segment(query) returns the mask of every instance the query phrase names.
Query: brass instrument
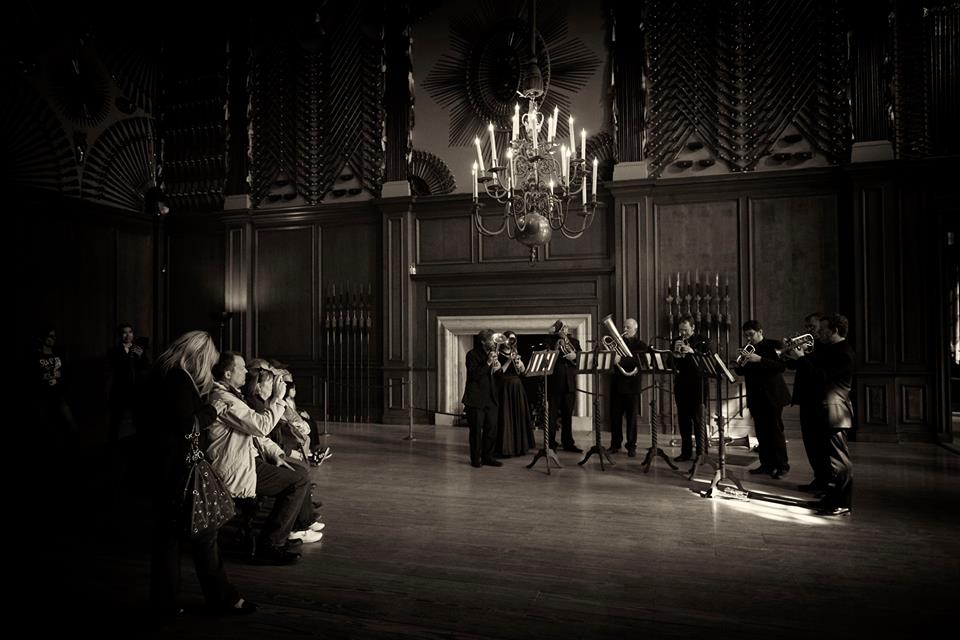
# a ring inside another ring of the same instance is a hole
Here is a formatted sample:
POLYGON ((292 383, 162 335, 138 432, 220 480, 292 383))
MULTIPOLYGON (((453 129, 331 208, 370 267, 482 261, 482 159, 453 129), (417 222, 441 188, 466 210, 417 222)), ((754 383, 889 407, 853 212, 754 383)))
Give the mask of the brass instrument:
POLYGON ((517 336, 511 332, 507 332, 510 334, 506 341, 498 345, 499 354, 507 358, 512 362, 518 373, 522 374, 525 370, 525 367, 516 348, 517 336))
POLYGON ((488 365, 492 366, 496 363, 499 367, 499 352, 500 346, 506 344, 508 340, 504 334, 499 332, 492 335, 494 344, 493 348, 488 351, 488 365))
MULTIPOLYGON (((613 322, 612 314, 605 317, 601 322, 602 327, 609 333, 600 338, 605 350, 615 352, 622 358, 633 358, 634 356, 624 340, 622 335, 613 322)), ((635 369, 629 373, 624 370, 618 363, 617 367, 623 375, 628 376, 636 375, 639 369, 635 369)))
POLYGON ((568 335, 561 334, 557 343, 557 348, 562 356, 567 356, 576 352, 570 340, 568 335))
POLYGON ((679 336, 673 340, 672 347, 672 352, 675 357, 683 357, 687 355, 687 353, 678 349, 678 342, 680 346, 689 347, 689 339, 686 337, 679 336))
POLYGON ((799 348, 804 351, 806 351, 815 344, 815 340, 811 333, 807 333, 796 336, 784 341, 782 348, 776 350, 777 356, 782 358, 782 354, 799 348))
POLYGON ((740 367, 744 366, 747 362, 747 356, 755 352, 755 348, 752 343, 748 343, 740 350, 738 355, 736 359, 736 366, 740 367))

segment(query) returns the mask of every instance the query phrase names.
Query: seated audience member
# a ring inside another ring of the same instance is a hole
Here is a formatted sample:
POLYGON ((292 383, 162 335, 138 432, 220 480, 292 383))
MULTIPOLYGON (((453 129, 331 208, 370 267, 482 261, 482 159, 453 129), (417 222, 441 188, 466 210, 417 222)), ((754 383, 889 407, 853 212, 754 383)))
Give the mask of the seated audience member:
POLYGON ((234 498, 253 498, 259 495, 275 497, 275 504, 265 523, 258 542, 255 557, 256 561, 271 564, 288 564, 298 561, 300 554, 287 550, 287 540, 309 491, 309 481, 306 475, 293 469, 281 454, 272 449, 269 453, 262 452, 262 438, 270 433, 282 416, 284 408, 283 397, 286 389, 281 380, 273 389, 263 411, 255 411, 243 400, 239 390, 245 383, 247 371, 243 357, 231 352, 224 352, 213 369, 214 383, 210 395, 211 401, 219 400, 229 406, 209 428, 206 452, 213 466, 234 498))

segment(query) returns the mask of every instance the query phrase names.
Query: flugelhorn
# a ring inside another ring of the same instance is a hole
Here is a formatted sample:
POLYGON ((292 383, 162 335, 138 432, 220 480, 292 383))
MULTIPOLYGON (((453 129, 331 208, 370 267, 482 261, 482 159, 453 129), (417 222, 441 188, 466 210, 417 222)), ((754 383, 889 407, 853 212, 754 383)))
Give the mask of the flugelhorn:
POLYGON ((796 336, 784 341, 782 348, 775 350, 779 358, 782 354, 797 348, 805 351, 816 343, 812 334, 807 333, 796 336))
MULTIPOLYGON (((627 345, 612 319, 612 313, 604 318, 601 322, 602 327, 607 331, 608 335, 602 336, 601 341, 604 347, 608 351, 613 351, 620 355, 621 358, 634 358, 633 354, 627 345)), ((625 375, 635 375, 638 370, 628 373, 617 363, 617 368, 625 375)))
POLYGON ((742 348, 741 348, 736 359, 736 366, 740 367, 744 366, 747 362, 747 356, 755 352, 755 348, 752 343, 748 343, 742 348))

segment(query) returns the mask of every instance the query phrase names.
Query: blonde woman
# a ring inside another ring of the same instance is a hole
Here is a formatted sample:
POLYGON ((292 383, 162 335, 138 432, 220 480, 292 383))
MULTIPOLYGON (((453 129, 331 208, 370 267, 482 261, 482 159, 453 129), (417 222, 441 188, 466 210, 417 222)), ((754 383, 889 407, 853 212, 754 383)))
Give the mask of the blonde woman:
MULTIPOLYGON (((180 545, 184 528, 183 489, 187 471, 186 460, 190 445, 186 435, 192 432, 195 420, 201 431, 209 427, 228 406, 222 401, 207 402, 206 398, 213 385, 212 367, 220 357, 209 334, 193 330, 176 339, 158 359, 154 368, 153 399, 150 451, 153 461, 155 523, 151 572, 151 604, 156 614, 163 618, 169 618, 180 611, 176 602, 180 578, 180 545)), ((228 614, 242 614, 254 612, 257 606, 243 599, 228 581, 217 544, 217 531, 191 541, 194 565, 208 606, 215 611, 228 614)))

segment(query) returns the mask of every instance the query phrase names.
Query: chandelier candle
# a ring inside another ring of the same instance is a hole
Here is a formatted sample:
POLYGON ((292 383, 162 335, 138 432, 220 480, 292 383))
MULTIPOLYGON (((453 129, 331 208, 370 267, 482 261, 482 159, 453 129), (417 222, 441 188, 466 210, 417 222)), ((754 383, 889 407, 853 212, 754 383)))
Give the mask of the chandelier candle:
POLYGON ((485 172, 485 167, 482 155, 481 143, 479 137, 475 137, 475 142, 477 153, 479 170, 478 171, 478 176, 485 172))
POLYGON ((494 170, 498 165, 498 156, 496 148, 495 132, 493 123, 491 122, 488 127, 491 147, 491 170, 494 170))

